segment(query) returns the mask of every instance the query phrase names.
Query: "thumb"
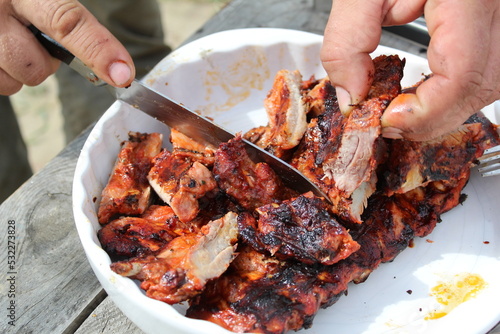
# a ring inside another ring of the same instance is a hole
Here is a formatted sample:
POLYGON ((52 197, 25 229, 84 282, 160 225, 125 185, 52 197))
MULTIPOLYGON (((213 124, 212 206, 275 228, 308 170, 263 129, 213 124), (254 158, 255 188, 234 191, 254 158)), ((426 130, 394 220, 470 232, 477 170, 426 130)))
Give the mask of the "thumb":
POLYGON ((458 128, 477 109, 470 109, 470 104, 457 99, 457 96, 464 96, 456 89, 452 89, 450 84, 446 85, 442 82, 447 80, 437 76, 433 76, 418 87, 415 93, 407 93, 398 95, 389 105, 384 112, 381 119, 382 127, 382 135, 387 138, 398 139, 405 138, 411 140, 421 141, 434 139, 458 128))
POLYGON ((97 20, 86 8, 77 1, 73 0, 50 2, 46 0, 20 0, 16 5, 17 14, 26 20, 25 24, 31 23, 46 34, 58 42, 72 53, 91 69, 100 78, 113 86, 124 87, 130 84, 135 76, 135 69, 131 57, 123 45, 103 26, 97 20))
POLYGON ((415 94, 402 94, 392 101, 385 111, 382 117, 383 135, 390 138, 403 137, 412 140, 427 140, 435 138, 456 129, 470 116, 495 99, 498 95, 496 90, 498 79, 497 53, 498 49, 491 30, 496 33, 491 22, 494 22, 495 4, 483 5, 476 2, 448 0, 430 3, 425 7, 435 7, 425 13, 431 39, 428 51, 428 60, 432 76, 417 87, 415 94))

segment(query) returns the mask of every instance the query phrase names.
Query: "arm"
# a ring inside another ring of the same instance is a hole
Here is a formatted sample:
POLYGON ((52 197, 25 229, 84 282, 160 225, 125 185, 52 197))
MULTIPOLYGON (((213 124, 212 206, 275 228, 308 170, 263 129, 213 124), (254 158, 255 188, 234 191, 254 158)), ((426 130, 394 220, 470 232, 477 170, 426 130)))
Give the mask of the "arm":
POLYGON ((0 0, 0 94, 7 95, 15 93, 24 85, 38 85, 58 69, 59 62, 50 56, 27 28, 30 23, 56 40, 84 62, 102 79, 110 84, 121 87, 126 86, 130 83, 135 75, 135 70, 130 55, 117 39, 95 19, 95 17, 76 0, 0 0))
POLYGON ((372 0, 334 1, 330 18, 325 33, 325 39, 321 57, 325 68, 337 89, 341 109, 345 112, 349 110, 348 103, 356 104, 366 96, 373 70, 369 55, 376 47, 380 39, 382 25, 392 25, 408 23, 425 13, 431 40, 428 51, 429 65, 434 76, 421 85, 414 94, 399 95, 387 108, 382 118, 384 136, 391 138, 399 138, 403 137, 414 140, 424 140, 433 138, 455 129, 471 115, 500 97, 500 46, 496 42, 500 37, 500 1, 408 0, 402 1, 372 0))

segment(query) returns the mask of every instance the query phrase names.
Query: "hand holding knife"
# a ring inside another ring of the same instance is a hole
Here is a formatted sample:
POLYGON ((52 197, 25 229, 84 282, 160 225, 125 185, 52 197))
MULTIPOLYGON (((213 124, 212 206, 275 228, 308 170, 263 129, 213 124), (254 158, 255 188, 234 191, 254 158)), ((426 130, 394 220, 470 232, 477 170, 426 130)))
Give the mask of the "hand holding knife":
MULTIPOLYGON (((107 85, 107 87, 116 98, 126 103, 192 138, 201 142, 205 142, 217 147, 220 143, 229 141, 234 135, 206 118, 197 114, 149 87, 135 79, 128 88, 118 88, 107 85)), ((266 162, 281 178, 285 185, 301 193, 310 191, 328 201, 328 197, 314 184, 297 170, 285 162, 250 142, 244 140, 247 152, 254 162, 266 162)), ((102 86, 107 84, 96 76, 86 65, 58 43, 32 25, 29 28, 51 55, 65 63, 96 86, 102 86)))

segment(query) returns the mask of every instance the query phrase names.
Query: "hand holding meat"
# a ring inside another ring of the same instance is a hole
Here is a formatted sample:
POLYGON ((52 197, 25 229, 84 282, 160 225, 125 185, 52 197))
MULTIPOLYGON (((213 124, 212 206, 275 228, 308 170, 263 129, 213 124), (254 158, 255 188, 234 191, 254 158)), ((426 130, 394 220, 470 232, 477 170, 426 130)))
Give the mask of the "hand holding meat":
POLYGON ((92 14, 76 0, 65 0, 61 1, 45 0, 0 0, 0 50, 0 95, 10 95, 20 90, 23 85, 37 86, 58 69, 59 61, 51 57, 27 27, 32 24, 57 41, 85 63, 103 80, 115 86, 128 86, 135 75, 135 70, 130 56, 124 47, 109 31, 102 26, 92 14))
POLYGON ((399 1, 371 0, 334 1, 329 22, 325 30, 325 39, 321 56, 325 68, 332 82, 336 88, 340 106, 343 112, 348 113, 352 105, 356 105, 366 97, 373 77, 374 67, 369 53, 375 50, 380 40, 382 25, 400 25, 413 21, 424 13, 431 39, 428 51, 429 65, 433 76, 417 88, 416 92, 401 95, 390 103, 382 118, 383 134, 389 138, 405 138, 413 140, 428 140, 447 133, 461 125, 468 117, 487 105, 500 98, 500 45, 494 42, 500 38, 500 1, 453 1, 421 0, 399 1))

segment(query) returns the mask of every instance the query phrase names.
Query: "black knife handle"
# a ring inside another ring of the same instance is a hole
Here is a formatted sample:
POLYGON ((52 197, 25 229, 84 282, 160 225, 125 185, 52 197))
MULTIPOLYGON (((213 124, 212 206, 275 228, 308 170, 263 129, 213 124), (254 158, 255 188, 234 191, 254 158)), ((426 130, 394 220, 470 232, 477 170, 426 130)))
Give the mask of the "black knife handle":
POLYGON ((34 34, 37 39, 53 57, 58 59, 69 65, 75 57, 74 55, 52 38, 42 32, 37 28, 33 25, 31 25, 27 28, 34 34))
POLYGON ((53 57, 65 63, 70 67, 81 75, 86 79, 96 86, 101 86, 107 84, 100 79, 97 75, 79 59, 74 56, 73 54, 52 38, 42 32, 37 28, 33 25, 29 25, 28 28, 34 35, 40 43, 49 53, 53 57))

